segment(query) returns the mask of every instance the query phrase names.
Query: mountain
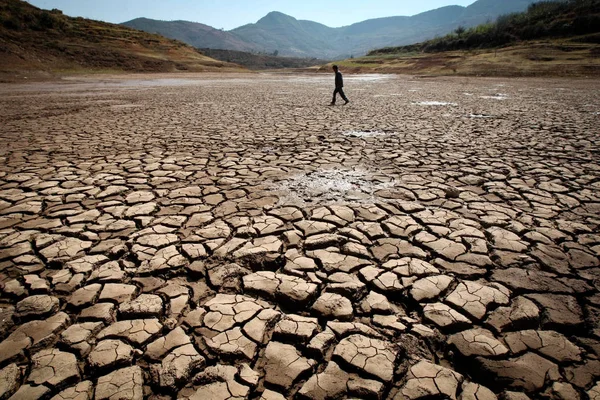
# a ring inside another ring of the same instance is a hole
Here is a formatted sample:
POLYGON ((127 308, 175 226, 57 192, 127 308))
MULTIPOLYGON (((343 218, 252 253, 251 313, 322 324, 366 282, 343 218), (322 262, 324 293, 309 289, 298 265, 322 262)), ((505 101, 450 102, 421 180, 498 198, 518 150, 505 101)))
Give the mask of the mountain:
POLYGON ((534 2, 526 0, 503 1, 493 0, 479 0, 465 8, 465 18, 474 17, 482 17, 491 19, 495 19, 497 16, 526 10, 529 5, 534 2))
MULTIPOLYGON (((377 56, 395 54, 433 53, 446 51, 467 50, 473 50, 515 45, 523 42, 537 40, 549 40, 562 38, 579 43, 585 43, 594 44, 598 43, 600 31, 600 0, 557 0, 551 1, 547 0, 529 6, 526 12, 506 15, 495 22, 482 24, 471 28, 457 30, 442 37, 438 37, 424 42, 403 46, 382 48, 368 53, 368 56, 377 56)), ((571 44, 563 46, 567 49, 572 46, 578 47, 571 44)), ((547 59, 553 57, 549 56, 543 58, 547 59)), ((593 52, 590 57, 594 57, 593 52)))
POLYGON ((245 25, 229 31, 221 31, 205 25, 183 21, 159 21, 147 19, 138 19, 122 23, 127 26, 181 40, 195 47, 270 53, 278 52, 281 56, 306 57, 316 57, 325 59, 344 58, 354 55, 362 55, 375 48, 404 45, 423 41, 451 32, 459 26, 470 27, 492 20, 503 14, 525 11, 528 5, 538 0, 478 0, 467 7, 457 6, 447 6, 412 16, 400 16, 372 19, 339 28, 332 28, 312 21, 300 20, 279 12, 271 12, 255 23, 245 25))
MULTIPOLYGON (((217 59, 234 62, 251 69, 301 68, 325 62, 314 57, 307 56, 313 48, 329 48, 323 38, 332 33, 333 29, 321 24, 310 21, 299 21, 287 15, 277 12, 272 12, 254 24, 245 25, 237 29, 235 33, 216 31, 229 39, 228 43, 220 46, 206 44, 206 38, 198 36, 191 42, 196 46, 204 45, 207 47, 198 47, 206 54, 217 59), (230 44, 234 42, 234 38, 243 38, 248 44, 243 46, 244 51, 231 50, 230 44), (279 57, 279 48, 286 49, 294 49, 294 51, 279 57), (275 50, 266 52, 266 48, 274 48, 275 50), (301 57, 293 56, 300 51, 301 57), (261 46, 254 44, 261 42, 261 46)), ((185 25, 176 20, 176 27, 181 28, 185 25)))
POLYGON ((242 39, 236 35, 225 31, 219 30, 204 24, 185 21, 160 21, 144 18, 138 18, 122 24, 128 27, 151 33, 159 34, 166 37, 182 41, 191 45, 197 48, 231 48, 249 52, 258 50, 257 46, 242 39))
MULTIPOLYGON (((419 75, 505 76, 559 76, 596 78, 600 76, 600 0, 547 0, 529 6, 526 12, 507 15, 492 23, 487 23, 466 29, 458 29, 446 35, 423 42, 404 46, 388 47, 369 52, 368 56, 336 62, 347 72, 376 73, 399 73, 419 75)), ((318 70, 329 72, 331 65, 323 65, 318 70)))
POLYGON ((147 33, 120 25, 66 16, 59 10, 46 11, 35 7, 24 1, 18 0, 0 0, 0 74, 7 78, 25 73, 44 71, 48 73, 59 71, 94 71, 98 70, 147 72, 196 71, 234 69, 239 70, 238 66, 209 58, 195 48, 184 43, 153 34, 147 33))
MULTIPOLYGON (((488 21, 492 21, 501 15, 505 15, 517 12, 522 12, 526 10, 530 4, 534 3, 534 1, 526 0, 500 1, 496 0, 480 0, 466 7, 464 14, 461 16, 462 26, 468 27, 472 27, 488 21)), ((536 0, 535 2, 541 1, 540 0, 536 0)))
MULTIPOLYGON (((340 29, 346 40, 351 42, 350 55, 362 55, 380 44, 386 43, 383 47, 399 44, 410 43, 421 41, 423 37, 434 37, 453 29, 463 23, 461 18, 466 8, 458 6, 447 6, 409 17, 392 17, 370 20, 351 25, 340 29)), ((338 48, 344 48, 343 40, 338 40, 338 48)), ((349 54, 342 54, 342 58, 346 58, 349 54)))
POLYGON ((334 44, 327 40, 330 36, 335 34, 336 30, 315 22, 299 20, 279 12, 272 12, 254 24, 249 24, 230 31, 248 41, 256 44, 260 47, 264 48, 266 52, 274 52, 276 49, 281 55, 292 56, 310 57, 314 53, 318 52, 321 54, 332 54, 335 50, 334 44))

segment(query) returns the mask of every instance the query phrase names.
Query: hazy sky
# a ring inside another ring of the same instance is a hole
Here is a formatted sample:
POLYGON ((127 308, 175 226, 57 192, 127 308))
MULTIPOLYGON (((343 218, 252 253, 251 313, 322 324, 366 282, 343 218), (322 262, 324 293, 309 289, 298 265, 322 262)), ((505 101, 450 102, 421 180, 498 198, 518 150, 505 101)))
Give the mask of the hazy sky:
POLYGON ((279 11, 299 19, 311 20, 332 27, 338 27, 373 18, 392 16, 407 16, 449 5, 471 5, 475 0, 329 0, 28 0, 31 4, 44 9, 59 9, 69 16, 78 16, 115 23, 120 23, 139 17, 144 17, 163 20, 184 20, 203 23, 217 28, 232 29, 246 24, 255 22, 271 11, 279 11))

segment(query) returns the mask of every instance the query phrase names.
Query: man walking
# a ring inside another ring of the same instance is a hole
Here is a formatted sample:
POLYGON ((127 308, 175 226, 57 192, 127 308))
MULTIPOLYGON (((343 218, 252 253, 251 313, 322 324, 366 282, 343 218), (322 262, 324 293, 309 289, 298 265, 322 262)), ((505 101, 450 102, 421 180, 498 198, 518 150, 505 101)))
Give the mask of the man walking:
POLYGON ((332 101, 330 105, 334 106, 336 102, 336 95, 339 93, 342 98, 345 102, 345 104, 348 104, 349 102, 348 98, 345 95, 343 89, 343 78, 341 72, 339 72, 339 69, 337 65, 333 65, 333 70, 335 73, 335 89, 333 93, 333 97, 332 101))

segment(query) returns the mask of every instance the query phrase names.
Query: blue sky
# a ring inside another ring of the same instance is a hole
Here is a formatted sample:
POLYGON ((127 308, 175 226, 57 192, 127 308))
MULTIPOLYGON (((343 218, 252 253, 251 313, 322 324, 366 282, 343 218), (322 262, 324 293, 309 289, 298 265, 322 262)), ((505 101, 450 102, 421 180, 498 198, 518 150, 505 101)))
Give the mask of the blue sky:
POLYGON ((253 23, 271 11, 279 11, 300 19, 311 20, 332 27, 344 26, 367 19, 390 16, 407 16, 449 5, 471 5, 475 0, 330 0, 28 0, 31 4, 44 9, 59 9, 69 16, 78 16, 115 23, 120 23, 139 17, 166 20, 185 20, 207 24, 218 29, 223 28, 227 30, 249 23, 253 23))

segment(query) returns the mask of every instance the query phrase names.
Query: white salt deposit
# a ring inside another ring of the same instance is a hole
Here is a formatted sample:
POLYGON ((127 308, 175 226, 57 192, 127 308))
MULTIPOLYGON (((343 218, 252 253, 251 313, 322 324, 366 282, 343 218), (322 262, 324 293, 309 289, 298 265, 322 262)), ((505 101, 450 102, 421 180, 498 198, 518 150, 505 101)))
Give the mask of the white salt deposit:
POLYGON ((458 104, 449 102, 429 101, 424 101, 422 102, 418 102, 414 103, 414 104, 426 106, 455 106, 458 104))
POLYGON ((308 203, 315 204, 354 203, 372 203, 377 201, 378 197, 375 192, 393 187, 395 182, 391 179, 381 176, 375 176, 374 173, 361 168, 354 169, 339 169, 321 170, 296 175, 284 180, 273 182, 273 189, 280 197, 279 205, 288 204, 304 204, 308 203))
POLYGON ((345 79, 355 81, 375 81, 389 79, 393 78, 394 77, 389 75, 383 74, 365 74, 361 75, 357 75, 349 76, 345 77, 345 79))
POLYGON ((386 134, 385 132, 381 131, 357 131, 351 130, 353 131, 347 131, 342 133, 342 135, 350 137, 354 137, 365 138, 372 137, 385 136, 386 134))
POLYGON ((485 99, 500 100, 504 100, 508 99, 508 95, 500 93, 490 96, 481 96, 479 97, 485 99))

